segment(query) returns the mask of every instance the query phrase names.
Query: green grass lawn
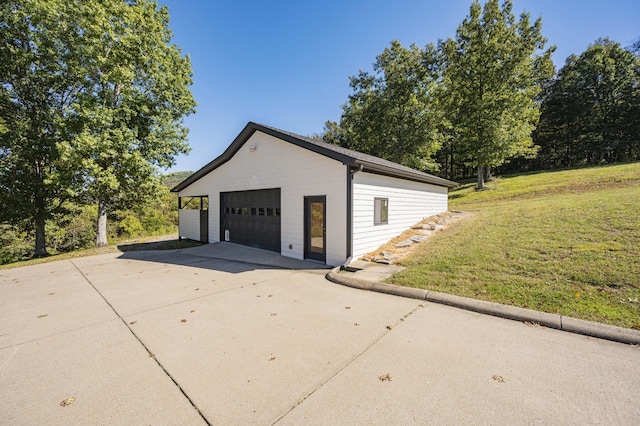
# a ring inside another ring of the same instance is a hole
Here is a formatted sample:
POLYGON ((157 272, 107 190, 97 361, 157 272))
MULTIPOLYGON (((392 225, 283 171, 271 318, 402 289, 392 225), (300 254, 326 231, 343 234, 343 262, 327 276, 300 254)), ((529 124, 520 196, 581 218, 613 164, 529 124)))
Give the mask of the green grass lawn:
POLYGON ((388 280, 395 284, 432 290, 554 313, 631 328, 640 329, 640 163, 628 164, 504 177, 491 182, 487 191, 476 192, 470 184, 450 192, 450 208, 471 212, 469 216, 420 246, 402 262, 408 268, 388 280))

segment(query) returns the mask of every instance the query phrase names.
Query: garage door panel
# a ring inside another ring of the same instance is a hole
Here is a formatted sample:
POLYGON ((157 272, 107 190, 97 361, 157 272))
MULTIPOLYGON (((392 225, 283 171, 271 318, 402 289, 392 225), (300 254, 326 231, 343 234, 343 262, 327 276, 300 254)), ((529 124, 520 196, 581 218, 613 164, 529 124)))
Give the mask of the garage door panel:
POLYGON ((280 253, 281 230, 280 209, 280 189, 272 189, 230 192, 221 193, 221 216, 222 232, 221 239, 225 239, 225 231, 229 230, 229 241, 236 243, 273 251, 280 253))

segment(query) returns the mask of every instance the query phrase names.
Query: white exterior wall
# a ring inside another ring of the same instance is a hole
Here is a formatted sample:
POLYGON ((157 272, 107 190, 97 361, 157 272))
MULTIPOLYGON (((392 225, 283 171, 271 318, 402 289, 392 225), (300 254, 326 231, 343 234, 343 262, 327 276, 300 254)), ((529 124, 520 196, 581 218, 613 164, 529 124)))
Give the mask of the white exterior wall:
POLYGON ((353 259, 356 259, 376 249, 426 217, 438 214, 448 210, 448 189, 445 187, 384 176, 363 172, 359 172, 354 175, 353 186, 353 259), (388 223, 383 225, 374 225, 374 198, 388 198, 388 223))
POLYGON ((200 241, 200 210, 184 210, 180 209, 179 212, 179 235, 182 237, 197 241, 200 241))
POLYGON ((281 254, 293 258, 304 259, 304 196, 326 195, 326 264, 335 266, 343 263, 346 259, 346 194, 347 176, 346 166, 339 162, 263 133, 256 131, 230 160, 178 193, 180 197, 209 195, 209 242, 220 241, 220 192, 281 188, 281 254), (256 147, 255 152, 250 152, 250 147, 256 147))

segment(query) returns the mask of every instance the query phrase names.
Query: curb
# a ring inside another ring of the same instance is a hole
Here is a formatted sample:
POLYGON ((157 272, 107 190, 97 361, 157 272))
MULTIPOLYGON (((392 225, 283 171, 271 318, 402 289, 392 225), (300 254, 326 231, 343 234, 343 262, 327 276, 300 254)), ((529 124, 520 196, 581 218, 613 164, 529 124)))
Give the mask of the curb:
POLYGON ((349 287, 422 300, 454 307, 479 313, 517 321, 525 321, 551 328, 564 331, 613 341, 621 343, 640 345, 640 331, 583 320, 570 317, 490 302, 432 291, 389 284, 366 280, 340 273, 340 267, 335 267, 325 276, 329 281, 349 287))

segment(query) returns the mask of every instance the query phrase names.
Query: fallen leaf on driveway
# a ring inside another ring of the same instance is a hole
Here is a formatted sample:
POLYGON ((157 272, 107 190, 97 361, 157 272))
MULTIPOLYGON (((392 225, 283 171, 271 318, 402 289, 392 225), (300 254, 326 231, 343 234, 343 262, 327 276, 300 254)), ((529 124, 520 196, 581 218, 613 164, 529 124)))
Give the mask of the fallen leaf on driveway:
POLYGON ((48 316, 48 314, 43 314, 41 315, 40 315, 36 318, 44 318, 48 316))
POLYGON ((276 359, 276 357, 275 356, 271 356, 268 360, 268 361, 272 361, 276 359))
POLYGON ((187 322, 187 320, 185 319, 181 319, 182 324, 183 323, 187 322))
POLYGON ((391 325, 387 325, 386 327, 389 331, 390 330, 393 328, 391 325))
POLYGON ((62 401, 59 405, 63 407, 65 407, 71 404, 75 401, 75 398, 73 397, 69 397, 62 401))
POLYGON ((195 309, 193 309, 189 312, 192 313, 196 312, 195 311, 195 309))
POLYGON ((393 377, 388 373, 385 374, 378 377, 380 381, 392 381, 393 379, 393 377))
POLYGON ((136 323, 138 321, 133 321, 129 322, 130 325, 132 325, 136 323))
POLYGON ((505 381, 503 377, 499 375, 493 375, 492 379, 498 382, 502 383, 506 382, 505 381))
POLYGON ((276 313, 271 313, 271 316, 275 316, 278 314, 276 313))

